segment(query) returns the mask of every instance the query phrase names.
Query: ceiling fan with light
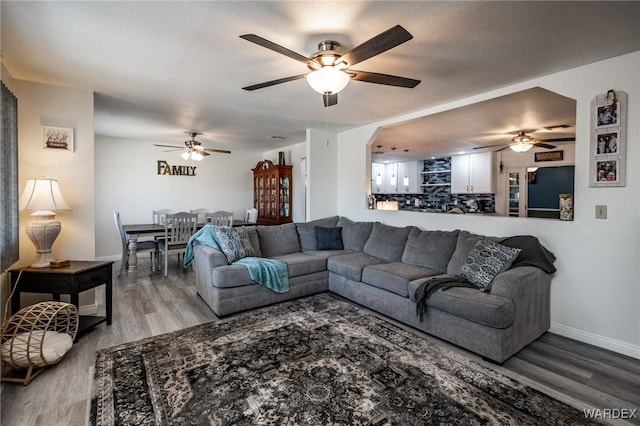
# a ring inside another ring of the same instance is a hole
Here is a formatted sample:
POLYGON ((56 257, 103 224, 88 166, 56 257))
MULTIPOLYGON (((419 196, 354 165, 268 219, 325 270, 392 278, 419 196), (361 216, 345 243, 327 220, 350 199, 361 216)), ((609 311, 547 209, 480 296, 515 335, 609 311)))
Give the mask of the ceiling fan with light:
MULTIPOLYGON (((516 152, 526 152, 535 146, 548 149, 554 149, 557 147, 546 142, 560 143, 558 142, 575 142, 575 137, 564 137, 544 139, 538 139, 533 137, 524 130, 517 131, 517 135, 511 138, 511 142, 504 146, 504 144, 491 145, 478 147, 474 147, 473 150, 497 147, 502 147, 495 152, 498 152, 508 148, 516 152)), ((558 128, 566 128, 574 126, 564 125, 545 127, 545 129, 550 130, 558 128)))
POLYGON ((306 65, 311 72, 303 74, 278 79, 245 87, 242 89, 251 91, 299 79, 306 78, 308 83, 314 90, 322 95, 325 107, 337 105, 337 94, 345 88, 350 80, 401 87, 412 88, 418 85, 422 81, 413 79, 391 75, 355 70, 350 68, 358 63, 382 53, 412 39, 412 35, 400 25, 396 25, 343 54, 338 53, 341 46, 338 42, 329 40, 321 41, 318 45, 318 51, 309 57, 302 55, 254 34, 246 34, 239 37, 298 61, 306 65))
POLYGON ((181 150, 185 151, 180 156, 185 160, 190 160, 201 161, 204 157, 209 155, 210 152, 230 154, 232 151, 208 148, 202 146, 201 142, 195 140, 195 136, 202 134, 194 131, 188 131, 187 133, 192 139, 184 142, 184 148, 176 145, 170 145, 154 144, 154 146, 172 148, 164 152, 181 150))

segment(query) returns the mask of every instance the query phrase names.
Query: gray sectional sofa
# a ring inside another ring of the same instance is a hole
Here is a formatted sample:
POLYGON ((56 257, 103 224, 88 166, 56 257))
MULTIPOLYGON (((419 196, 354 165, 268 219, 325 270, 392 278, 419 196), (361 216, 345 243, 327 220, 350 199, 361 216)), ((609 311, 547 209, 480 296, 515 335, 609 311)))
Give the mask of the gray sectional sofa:
MULTIPOLYGON (((453 231, 422 230, 413 226, 395 227, 376 222, 354 222, 346 218, 337 216, 309 222, 276 226, 246 227, 249 239, 257 256, 281 260, 287 264, 290 290, 286 293, 276 293, 252 281, 245 266, 229 264, 223 252, 205 245, 195 244, 193 250, 197 293, 220 316, 321 292, 330 291, 415 328, 465 348, 500 364, 544 333, 550 327, 550 284, 553 267, 516 259, 513 266, 495 277, 488 292, 474 287, 453 287, 436 291, 426 301, 426 309, 422 320, 416 313, 416 290, 428 279, 454 276, 459 271, 477 242, 488 237, 457 230, 453 231), (316 227, 333 235, 340 232, 342 249, 318 250, 316 227)), ((535 254, 524 259, 537 259, 535 254)), ((554 261, 553 255, 541 247, 554 261)))

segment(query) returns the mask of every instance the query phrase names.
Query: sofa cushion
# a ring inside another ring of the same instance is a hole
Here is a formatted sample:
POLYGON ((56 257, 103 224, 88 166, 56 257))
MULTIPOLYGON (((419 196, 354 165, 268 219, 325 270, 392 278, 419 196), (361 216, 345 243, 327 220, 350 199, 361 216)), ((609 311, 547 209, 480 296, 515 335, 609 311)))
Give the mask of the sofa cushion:
POLYGON ((474 288, 453 287, 446 290, 436 291, 427 301, 427 316, 429 308, 433 308, 470 321, 485 325, 490 327, 503 329, 513 325, 515 318, 515 309, 512 301, 508 298, 487 293, 474 288))
POLYGON ((409 282, 423 277, 436 276, 439 272, 435 270, 418 266, 411 265, 400 262, 394 262, 381 265, 373 265, 365 267, 362 273, 362 282, 397 294, 403 297, 409 297, 408 286, 409 282))
POLYGON ((299 243, 302 250, 317 250, 317 245, 315 229, 316 226, 325 227, 335 227, 338 221, 338 215, 330 217, 319 219, 308 222, 295 223, 295 224, 299 238, 299 243))
POLYGON ((250 242, 254 250, 254 256, 258 257, 262 257, 262 253, 261 251, 259 237, 256 228, 256 226, 246 226, 245 228, 250 242))
POLYGON ((399 227, 390 226, 375 222, 371 234, 364 246, 363 251, 368 254, 385 260, 389 262, 400 262, 408 236, 413 226, 399 227))
POLYGON ((338 274, 353 281, 361 281, 363 269, 368 266, 378 264, 384 264, 389 263, 383 259, 381 259, 363 252, 355 252, 331 257, 327 260, 327 269, 331 272, 338 274))
POLYGON ((326 259, 312 256, 302 253, 293 253, 291 254, 281 255, 272 257, 272 258, 286 263, 288 270, 288 277, 292 277, 311 274, 316 272, 320 272, 326 270, 326 259))
POLYGON ((214 226, 213 229, 218 245, 226 257, 228 262, 231 263, 248 256, 254 256, 255 253, 246 231, 243 227, 235 228, 223 226, 214 226))
POLYGON ((402 257, 402 262, 407 264, 419 266, 436 270, 443 273, 447 271, 447 266, 456 247, 459 230, 451 231, 423 231, 417 228, 413 228, 409 234, 405 248, 402 257))
POLYGON ((342 227, 322 227, 316 226, 315 230, 317 245, 316 250, 343 250, 344 248, 342 236, 342 227))
POLYGON ((304 251, 303 253, 308 255, 310 256, 319 257, 324 259, 328 259, 330 257, 338 255, 351 253, 354 251, 342 250, 310 250, 308 251, 304 251))
POLYGON ((256 227, 260 242, 261 251, 264 257, 270 257, 298 252, 300 252, 300 246, 296 229, 296 225, 292 223, 275 226, 271 226, 259 225, 256 227))
POLYGON ((344 250, 363 251, 364 246, 370 236, 374 222, 354 222, 345 217, 340 217, 336 226, 343 227, 342 231, 344 250))
POLYGON ((447 275, 455 275, 460 269, 464 263, 468 255, 478 241, 485 238, 495 242, 501 238, 495 237, 489 237, 471 233, 467 231, 460 231, 457 240, 456 247, 447 266, 447 275))
POLYGON ((456 275, 467 280, 483 291, 490 291, 491 284, 496 276, 509 268, 520 252, 520 249, 508 247, 491 241, 486 239, 480 239, 474 246, 456 275))

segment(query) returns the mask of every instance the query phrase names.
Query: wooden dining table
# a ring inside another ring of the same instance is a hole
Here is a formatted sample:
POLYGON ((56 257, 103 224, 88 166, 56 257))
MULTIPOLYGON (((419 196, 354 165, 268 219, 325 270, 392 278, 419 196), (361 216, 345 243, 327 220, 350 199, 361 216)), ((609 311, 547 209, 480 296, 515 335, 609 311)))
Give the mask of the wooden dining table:
MULTIPOLYGON (((165 235, 165 226, 162 224, 156 224, 149 223, 145 224, 125 224, 122 226, 124 231, 128 238, 129 257, 128 262, 129 265, 128 270, 129 278, 136 279, 137 277, 137 265, 138 261, 137 254, 137 246, 138 238, 142 236, 149 236, 156 237, 165 235)), ((247 226, 252 226, 256 224, 240 220, 234 220, 232 227, 247 226)), ((196 225, 198 229, 202 228, 204 224, 200 223, 196 225)))

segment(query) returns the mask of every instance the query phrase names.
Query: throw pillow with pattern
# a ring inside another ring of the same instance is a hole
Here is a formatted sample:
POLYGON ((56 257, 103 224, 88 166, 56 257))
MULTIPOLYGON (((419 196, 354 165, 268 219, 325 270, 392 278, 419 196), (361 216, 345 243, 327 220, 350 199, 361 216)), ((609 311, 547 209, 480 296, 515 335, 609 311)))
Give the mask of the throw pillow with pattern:
POLYGON ((222 226, 214 226, 213 231, 217 241, 228 262, 232 263, 242 258, 256 255, 247 233, 244 227, 235 228, 222 226))
POLYGON ((495 277, 509 268, 521 250, 505 246, 491 241, 487 239, 480 239, 474 246, 456 275, 467 280, 483 291, 490 291, 491 285, 495 277))

